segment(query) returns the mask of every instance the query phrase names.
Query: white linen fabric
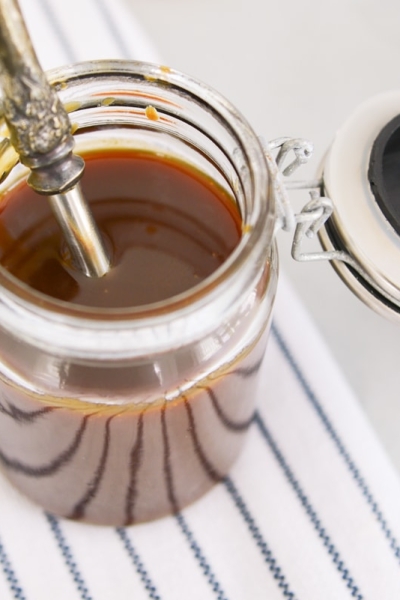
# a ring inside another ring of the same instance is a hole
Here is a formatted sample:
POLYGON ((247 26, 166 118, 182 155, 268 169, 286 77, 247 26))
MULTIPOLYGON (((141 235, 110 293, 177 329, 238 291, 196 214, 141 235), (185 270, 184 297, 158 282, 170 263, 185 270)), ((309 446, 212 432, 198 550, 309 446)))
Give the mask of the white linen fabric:
MULTIPOLYGON (((361 410, 287 281, 281 277, 270 341, 262 367, 256 414, 243 452, 227 480, 213 488, 205 497, 179 514, 148 524, 114 529, 61 520, 46 513, 19 494, 4 478, 0 477, 0 600, 9 600, 243 600, 347 600, 391 600, 400 597, 400 483, 361 410)), ((96 58, 135 58, 154 61, 158 56, 130 12, 115 0, 21 0, 40 59, 45 68, 96 58)))

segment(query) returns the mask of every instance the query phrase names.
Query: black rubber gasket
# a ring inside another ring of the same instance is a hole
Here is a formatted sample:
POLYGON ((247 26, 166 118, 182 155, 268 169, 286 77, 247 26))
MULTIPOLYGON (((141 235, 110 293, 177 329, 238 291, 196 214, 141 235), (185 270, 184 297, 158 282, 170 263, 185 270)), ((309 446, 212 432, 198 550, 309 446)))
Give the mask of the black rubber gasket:
POLYGON ((368 172, 368 177, 372 192, 380 209, 395 231, 400 235, 400 115, 398 115, 387 124, 381 131, 377 137, 372 147, 368 172))
MULTIPOLYGON (((381 294, 378 290, 373 287, 353 268, 348 263, 344 263, 345 267, 349 270, 356 280, 375 298, 395 312, 400 313, 400 307, 395 304, 381 294)), ((329 219, 325 224, 325 230, 335 250, 343 251, 347 251, 333 224, 332 219, 329 219)))

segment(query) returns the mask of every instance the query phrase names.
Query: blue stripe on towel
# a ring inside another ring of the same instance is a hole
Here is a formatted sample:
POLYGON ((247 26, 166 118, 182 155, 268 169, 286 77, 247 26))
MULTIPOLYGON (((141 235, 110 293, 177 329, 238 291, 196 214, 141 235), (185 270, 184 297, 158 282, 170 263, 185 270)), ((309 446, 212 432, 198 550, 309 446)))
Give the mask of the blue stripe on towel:
POLYGON ((68 62, 74 63, 77 62, 77 55, 73 46, 69 41, 68 36, 63 27, 63 23, 58 19, 56 12, 52 7, 52 3, 47 0, 38 0, 41 7, 46 16, 49 23, 54 32, 57 36, 59 43, 63 50, 68 62))
POLYGON ((222 588, 205 557, 199 545, 196 541, 192 532, 182 514, 178 512, 175 517, 181 530, 187 541, 202 571, 218 600, 228 600, 222 588))
POLYGON ((255 414, 255 422, 263 438, 267 443, 285 474, 295 493, 310 519, 318 535, 336 567, 341 575, 353 597, 357 600, 363 600, 363 597, 359 589, 330 537, 321 523, 320 519, 317 514, 293 473, 264 422, 258 413, 255 414))
POLYGON ((16 600, 27 600, 25 595, 14 571, 12 567, 9 559, 6 553, 4 546, 0 540, 0 565, 1 567, 15 599, 16 600))
POLYGON ((92 596, 90 594, 83 578, 74 559, 72 552, 62 532, 60 524, 57 518, 52 515, 45 513, 46 518, 55 537, 59 548, 70 573, 79 592, 82 600, 92 600, 92 596))
POLYGON ((261 534, 261 532, 243 499, 239 493, 231 478, 227 477, 224 481, 226 487, 235 504, 247 525, 254 540, 255 540, 258 547, 274 578, 278 582, 278 587, 282 590, 284 598, 291 600, 296 600, 296 597, 294 593, 290 588, 288 582, 271 550, 261 534))
POLYGON ((272 324, 272 332, 277 342, 282 353, 291 367, 307 398, 318 415, 330 437, 351 473, 364 498, 375 516, 396 558, 400 561, 400 547, 385 518, 378 504, 359 470, 332 424, 295 360, 275 323, 272 324))
POLYGON ((116 528, 116 531, 122 542, 137 571, 147 592, 149 593, 149 598, 152 600, 161 600, 160 596, 146 569, 143 564, 130 539, 127 533, 125 528, 116 528))

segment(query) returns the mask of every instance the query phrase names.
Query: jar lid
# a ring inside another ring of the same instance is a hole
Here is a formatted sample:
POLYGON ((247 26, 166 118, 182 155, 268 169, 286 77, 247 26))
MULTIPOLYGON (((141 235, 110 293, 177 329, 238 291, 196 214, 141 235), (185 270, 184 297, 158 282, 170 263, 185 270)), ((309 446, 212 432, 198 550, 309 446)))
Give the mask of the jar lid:
POLYGON ((324 162, 322 179, 324 195, 333 200, 334 212, 320 232, 320 238, 325 250, 345 250, 353 257, 365 277, 344 262, 335 261, 334 266, 347 285, 367 304, 378 312, 395 320, 400 321, 400 91, 393 91, 374 97, 363 104, 356 110, 338 132, 324 162))

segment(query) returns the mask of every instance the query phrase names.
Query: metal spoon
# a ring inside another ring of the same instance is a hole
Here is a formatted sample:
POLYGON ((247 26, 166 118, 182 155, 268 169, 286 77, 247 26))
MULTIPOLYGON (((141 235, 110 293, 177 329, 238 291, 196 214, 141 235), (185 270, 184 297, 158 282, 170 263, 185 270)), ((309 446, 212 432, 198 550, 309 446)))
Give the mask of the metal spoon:
POLYGON ((102 238, 80 188, 79 181, 84 171, 84 160, 73 153, 74 141, 68 116, 57 94, 50 86, 36 56, 24 21, 17 0, 0 0, 0 85, 3 95, 3 111, 10 133, 11 141, 19 155, 22 163, 32 170, 27 183, 39 194, 47 195, 54 214, 61 228, 76 266, 86 275, 92 277, 101 277, 110 269, 110 263, 102 238))

